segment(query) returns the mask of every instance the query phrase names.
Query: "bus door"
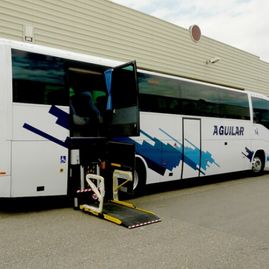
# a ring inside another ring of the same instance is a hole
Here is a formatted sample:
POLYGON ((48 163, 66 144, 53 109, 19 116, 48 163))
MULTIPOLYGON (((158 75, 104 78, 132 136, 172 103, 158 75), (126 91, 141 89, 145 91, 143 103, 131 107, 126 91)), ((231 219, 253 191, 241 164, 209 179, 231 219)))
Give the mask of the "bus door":
POLYGON ((108 119, 107 124, 107 136, 109 137, 122 136, 120 137, 133 136, 139 136, 140 132, 140 122, 138 104, 138 88, 136 66, 136 62, 130 62, 125 64, 118 66, 112 69, 109 69, 104 72, 105 76, 107 90, 108 94, 107 107, 106 106, 107 112, 110 112, 111 118, 108 119))
MULTIPOLYGON (((116 137, 138 136, 140 132, 140 125, 138 105, 138 90, 136 68, 136 62, 132 62, 112 68, 91 66, 91 69, 69 68, 71 76, 71 81, 70 86, 73 86, 70 97, 71 131, 71 149, 79 149, 80 158, 80 163, 85 170, 100 159, 106 158, 123 163, 127 166, 126 162, 131 153, 127 153, 126 148, 119 143, 106 143, 116 137), (76 86, 79 86, 82 90, 76 90, 76 86), (102 119, 98 119, 97 114, 102 119), (124 147, 125 153, 122 152, 124 147)), ((76 183, 70 177, 70 190, 72 191, 76 183)), ((128 167, 132 172, 134 164, 129 157, 128 164, 133 167, 128 167)), ((126 185, 127 190, 132 190, 132 181, 126 185)), ((76 178, 76 172, 72 172, 72 177, 76 178)), ((81 173, 78 169, 77 173, 81 173)))
MULTIPOLYGON (((140 136, 140 119, 138 99, 138 86, 136 66, 136 62, 130 62, 119 66, 118 66, 110 70, 105 71, 105 76, 108 95, 107 110, 108 116, 110 111, 111 115, 111 119, 108 119, 107 123, 107 133, 106 135, 109 139, 113 137, 119 137, 140 136)), ((130 148, 119 144, 111 148, 111 160, 119 161, 123 164, 130 166, 132 172, 134 172, 134 164, 135 152, 135 147, 133 146, 134 151, 129 151, 130 148), (123 156, 115 156, 118 148, 118 154, 123 156)), ((120 189, 121 191, 132 193, 134 181, 130 181, 123 186, 125 187, 120 189)))
POLYGON ((182 134, 183 155, 182 158, 182 178, 185 178, 196 177, 200 176, 201 158, 201 121, 200 119, 190 118, 183 118, 183 122, 182 127, 183 125, 182 134))
POLYGON ((108 68, 103 66, 94 66, 92 65, 80 67, 69 67, 70 98, 71 132, 71 137, 105 137, 109 138, 117 136, 138 136, 140 131, 138 104, 138 92, 136 66, 136 62, 132 62, 112 68, 108 68))

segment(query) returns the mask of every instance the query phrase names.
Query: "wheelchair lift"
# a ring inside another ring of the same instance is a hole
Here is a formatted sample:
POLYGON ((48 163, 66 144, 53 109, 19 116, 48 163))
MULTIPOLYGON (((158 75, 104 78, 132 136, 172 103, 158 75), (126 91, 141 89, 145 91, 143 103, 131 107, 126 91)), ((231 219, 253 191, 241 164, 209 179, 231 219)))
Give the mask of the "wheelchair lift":
MULTIPOLYGON (((133 165, 120 163, 119 160, 133 160, 129 157, 134 155, 133 145, 109 142, 103 147, 104 152, 106 152, 106 162, 96 162, 96 160, 86 160, 87 166, 92 168, 87 170, 92 172, 84 173, 85 169, 85 160, 77 162, 86 155, 82 151, 97 152, 102 147, 98 148, 98 142, 96 143, 87 143, 87 147, 84 145, 75 151, 80 156, 76 156, 75 161, 71 159, 71 165, 75 166, 79 165, 81 169, 77 169, 80 173, 80 187, 75 191, 74 204, 75 209, 80 209, 82 211, 101 218, 130 229, 159 222, 162 220, 152 212, 137 207, 131 203, 119 200, 119 192, 123 187, 127 186, 126 189, 132 189, 133 177, 133 165), (105 169, 101 169, 99 168, 105 165, 105 169), (130 156, 120 155, 125 153, 130 156)), ((102 151, 96 155, 104 156, 102 151)), ((74 156, 72 152, 70 156, 74 156)))

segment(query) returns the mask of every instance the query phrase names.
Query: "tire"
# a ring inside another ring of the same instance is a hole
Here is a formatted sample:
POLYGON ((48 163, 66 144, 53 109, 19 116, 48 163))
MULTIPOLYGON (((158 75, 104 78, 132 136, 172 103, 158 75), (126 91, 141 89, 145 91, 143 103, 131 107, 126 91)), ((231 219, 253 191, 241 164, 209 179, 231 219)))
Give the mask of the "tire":
POLYGON ((264 159, 261 154, 256 154, 254 158, 253 157, 252 166, 252 171, 253 175, 256 175, 257 176, 262 174, 264 169, 264 159))
POLYGON ((138 158, 136 158, 135 169, 134 173, 133 186, 133 196, 135 197, 140 196, 145 192, 146 176, 146 169, 144 164, 142 160, 138 158))

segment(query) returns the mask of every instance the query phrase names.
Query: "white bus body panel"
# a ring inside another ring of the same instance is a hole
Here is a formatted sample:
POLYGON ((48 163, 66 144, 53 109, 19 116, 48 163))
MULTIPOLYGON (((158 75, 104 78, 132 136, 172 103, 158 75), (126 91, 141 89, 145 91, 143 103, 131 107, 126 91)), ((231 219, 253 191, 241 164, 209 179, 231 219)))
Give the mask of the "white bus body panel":
POLYGON ((163 130, 169 130, 171 137, 174 137, 181 141, 181 135, 182 123, 179 116, 173 114, 173 120, 171 119, 171 115, 166 114, 162 114, 141 112, 140 115, 141 135, 137 138, 131 138, 138 144, 136 145, 137 155, 140 148, 144 151, 148 157, 146 161, 148 165, 147 174, 147 184, 162 182, 164 177, 168 180, 174 180, 179 179, 178 175, 181 175, 181 165, 177 165, 174 167, 172 172, 165 168, 169 160, 175 158, 174 154, 179 154, 175 151, 168 150, 163 146, 167 144, 172 145, 172 147, 176 146, 179 142, 173 141, 163 130), (159 166, 154 165, 157 163, 159 166), (153 167, 150 167, 152 163, 153 167))
POLYGON ((252 144, 253 134, 253 125, 251 121, 245 120, 222 119, 208 118, 202 118, 202 151, 206 151, 210 153, 213 157, 216 163, 214 165, 210 165, 206 171, 206 175, 210 175, 240 171, 248 170, 251 169, 251 160, 246 157, 246 148, 250 149, 252 144))
MULTIPOLYGON (((13 128, 12 151, 12 172, 11 197, 37 196, 58 195, 67 195, 68 163, 68 149, 54 142, 24 128, 26 124, 60 141, 64 142, 69 135, 69 131, 56 123, 58 118, 48 112, 51 106, 47 105, 13 104, 13 128)), ((61 107, 61 109, 68 113, 68 108, 61 107)))
MULTIPOLYGON (((0 148, 0 197, 10 197, 11 177, 10 178, 11 170, 10 163, 11 157, 10 153, 11 143, 8 141, 3 141, 1 137, 0 148)), ((1 125, 1 127, 1 132, 3 129, 1 125)))
MULTIPOLYGON (((268 147, 268 141, 263 143, 262 140, 253 144, 254 132, 254 127, 250 120, 240 120, 183 116, 166 114, 141 112, 141 137, 130 139, 136 142, 137 154, 143 158, 147 164, 147 184, 162 182, 181 179, 227 173, 239 171, 250 170, 253 155, 247 153, 249 149, 254 154, 259 147, 265 148, 268 147)), ((263 136, 269 131, 265 130, 263 136)))
MULTIPOLYGON (((13 106, 13 121, 12 119, 13 124, 12 128, 13 132, 12 139, 14 141, 20 140, 26 141, 24 140, 31 141, 36 140, 40 141, 45 139, 43 138, 45 137, 39 136, 35 133, 30 131, 24 127, 25 123, 39 130, 60 140, 63 141, 69 136, 69 131, 56 123, 58 119, 57 117, 49 113, 52 106, 48 105, 24 104, 14 103, 13 106)), ((61 106, 56 106, 67 113, 69 113, 69 108, 61 106)))
POLYGON ((14 141, 12 144, 12 174, 11 197, 39 196, 58 195, 66 195, 67 193, 67 151, 62 148, 49 141, 14 141))
POLYGON ((10 197, 11 176, 11 124, 10 126, 11 118, 11 78, 10 57, 9 48, 4 45, 0 45, 0 197, 10 197))

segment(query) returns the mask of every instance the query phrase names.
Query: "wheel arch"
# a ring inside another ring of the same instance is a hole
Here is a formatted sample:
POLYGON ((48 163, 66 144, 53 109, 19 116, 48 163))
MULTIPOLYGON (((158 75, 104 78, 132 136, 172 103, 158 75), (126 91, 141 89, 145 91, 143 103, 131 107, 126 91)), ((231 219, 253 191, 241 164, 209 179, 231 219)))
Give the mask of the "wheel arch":
POLYGON ((258 175, 262 174, 265 168, 266 164, 266 154, 264 150, 263 149, 259 149, 253 154, 252 161, 252 172, 257 175, 258 175), (253 167, 255 166, 255 163, 259 164, 259 160, 257 163, 257 156, 261 161, 262 165, 260 171, 259 170, 255 172, 253 167))
POLYGON ((257 156, 261 157, 265 165, 266 157, 266 155, 264 150, 263 149, 259 149, 257 150, 256 151, 253 155, 252 160, 253 162, 253 159, 257 156))
POLYGON ((145 177, 146 181, 145 184, 147 184, 147 174, 148 166, 146 160, 140 155, 136 154, 135 157, 135 162, 137 162, 137 160, 141 161, 143 163, 145 170, 145 177))

